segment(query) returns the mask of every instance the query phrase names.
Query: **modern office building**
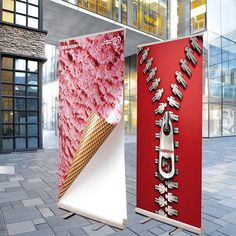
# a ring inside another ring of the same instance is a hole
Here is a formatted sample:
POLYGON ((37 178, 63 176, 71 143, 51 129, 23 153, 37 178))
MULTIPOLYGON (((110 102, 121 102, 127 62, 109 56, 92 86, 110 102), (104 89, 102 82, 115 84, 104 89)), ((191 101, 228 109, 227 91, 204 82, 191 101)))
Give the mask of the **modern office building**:
POLYGON ((9 0, 1 0, 0 3, 0 95, 1 99, 0 106, 0 153, 30 149, 28 150, 42 148, 41 106, 42 82, 42 66, 46 59, 45 54, 45 37, 46 33, 43 29, 42 1, 36 0, 23 0, 19 1, 9 0))
POLYGON ((42 106, 42 120, 43 128, 57 130, 58 116, 58 87, 57 60, 58 54, 57 47, 59 40, 72 37, 111 30, 123 27, 127 30, 125 55, 126 57, 124 115, 126 134, 136 134, 137 91, 136 60, 135 50, 138 44, 160 41, 200 33, 204 33, 204 70, 203 93, 203 137, 210 137, 236 135, 236 129, 236 0, 137 0, 133 1, 127 0, 41 0, 0 0, 1 23, 0 30, 1 38, 0 42, 1 62, 1 119, 0 148, 1 152, 8 150, 21 150, 36 147, 42 148, 40 110, 42 106), (42 63, 44 59, 44 37, 46 42, 46 54, 47 60, 42 71, 42 63), (37 67, 31 68, 32 62, 37 62, 37 67), (12 39, 6 30, 13 31, 12 39), (41 92, 41 78, 43 78, 43 91, 41 92), (42 25, 49 33, 45 36, 42 25), (44 95, 41 103, 41 93, 44 95), (32 75, 35 79, 31 82, 32 75), (21 36, 21 40, 16 39, 21 36))

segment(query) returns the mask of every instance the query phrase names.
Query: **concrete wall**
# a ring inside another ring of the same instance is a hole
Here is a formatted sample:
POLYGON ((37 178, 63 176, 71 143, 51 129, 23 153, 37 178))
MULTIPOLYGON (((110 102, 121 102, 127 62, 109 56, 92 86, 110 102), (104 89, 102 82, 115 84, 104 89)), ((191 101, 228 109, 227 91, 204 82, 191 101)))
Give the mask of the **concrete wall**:
POLYGON ((32 31, 34 30, 29 30, 21 28, 2 24, 1 26, 0 24, 0 52, 4 52, 8 53, 17 54, 23 56, 38 57, 45 58, 45 38, 46 34, 42 32, 32 31))

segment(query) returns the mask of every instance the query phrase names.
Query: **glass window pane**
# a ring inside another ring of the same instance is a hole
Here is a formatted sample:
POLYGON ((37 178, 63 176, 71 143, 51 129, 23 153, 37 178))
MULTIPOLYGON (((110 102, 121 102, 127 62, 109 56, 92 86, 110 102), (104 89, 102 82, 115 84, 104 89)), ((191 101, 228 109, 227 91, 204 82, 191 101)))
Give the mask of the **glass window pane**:
POLYGON ((30 5, 28 5, 28 15, 35 17, 38 17, 38 7, 30 5))
POLYGON ((28 27, 37 28, 38 28, 38 19, 33 19, 35 18, 28 17, 28 27))
POLYGON ((24 110, 26 109, 26 103, 25 99, 21 98, 16 98, 14 99, 15 103, 15 109, 24 110))
POLYGON ((38 134, 38 125, 28 125, 27 128, 28 126, 27 133, 28 131, 28 136, 37 136, 38 134))
POLYGON ((26 14, 26 3, 24 3, 16 1, 16 12, 24 14, 26 14))
POLYGON ((38 0, 28 0, 28 3, 35 4, 33 5, 38 5, 38 0))
POLYGON ((2 125, 2 132, 3 136, 13 136, 13 125, 2 125))
POLYGON ((13 121, 13 111, 3 111, 3 123, 12 123, 13 121))
POLYGON ((28 148, 38 148, 38 138, 32 137, 30 138, 28 138, 28 148))
POLYGON ((15 125, 15 135, 18 136, 22 136, 26 135, 26 125, 15 125))
POLYGON ((28 96, 31 97, 38 97, 38 87, 34 86, 28 86, 28 96))
POLYGON ((26 82, 26 73, 20 72, 15 72, 15 83, 21 84, 25 84, 26 82))
POLYGON ((25 89, 26 91, 25 86, 19 85, 15 85, 15 96, 26 96, 26 94, 25 89))
POLYGON ((13 83, 13 72, 9 71, 2 71, 2 82, 11 83, 13 83))
POLYGON ((210 122, 209 120, 210 130, 210 137, 220 136, 222 135, 221 132, 221 105, 219 104, 210 104, 209 106, 210 112, 209 116, 210 122))
POLYGON ((18 70, 24 70, 25 72, 26 68, 26 60, 22 59, 16 59, 15 62, 15 69, 18 70))
POLYGON ((38 110, 38 100, 36 99, 28 99, 27 102, 28 110, 38 110))
POLYGON ((33 85, 38 85, 38 74, 28 73, 28 84, 33 85))
POLYGON ((15 23, 21 25, 26 26, 26 17, 18 14, 16 14, 16 19, 15 23))
POLYGON ((3 138, 2 141, 2 146, 3 150, 9 150, 13 149, 13 138, 3 138))
POLYGON ((14 14, 9 12, 3 11, 2 12, 2 20, 6 22, 13 23, 14 23, 14 14))
POLYGON ((2 84, 2 95, 9 96, 13 96, 13 86, 11 85, 6 84, 2 84))
POLYGON ((14 0, 3 0, 3 9, 9 10, 10 11, 14 11, 14 0))
POLYGON ((2 68, 4 69, 8 69, 12 70, 13 68, 13 58, 3 57, 2 58, 2 68))
POLYGON ((36 61, 28 61, 28 71, 33 72, 37 72, 38 70, 38 62, 36 61))
POLYGON ((191 30, 192 34, 194 32, 200 31, 205 29, 206 10, 206 0, 191 0, 191 30))
POLYGON ((13 99, 11 98, 2 98, 2 108, 5 109, 12 109, 13 107, 13 99))
POLYGON ((38 121, 38 113, 36 112, 28 112, 28 123, 37 123, 38 121))
POLYGON ((18 149, 25 149, 26 147, 26 138, 15 138, 15 148, 18 149))
POLYGON ((14 119, 15 123, 26 123, 26 112, 19 111, 15 111, 14 115, 15 113, 14 119))

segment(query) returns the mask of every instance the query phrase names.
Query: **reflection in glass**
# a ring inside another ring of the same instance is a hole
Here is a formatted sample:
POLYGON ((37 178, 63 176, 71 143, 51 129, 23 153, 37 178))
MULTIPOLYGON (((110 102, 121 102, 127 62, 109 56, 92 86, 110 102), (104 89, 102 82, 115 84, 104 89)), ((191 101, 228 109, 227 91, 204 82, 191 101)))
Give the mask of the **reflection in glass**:
POLYGON ((22 98, 16 98, 14 99, 15 103, 15 109, 20 110, 25 110, 26 108, 26 99, 22 98))
POLYGON ((38 113, 36 112, 28 112, 28 123, 37 123, 38 121, 38 113))
POLYGON ((12 123, 13 121, 13 111, 5 111, 1 112, 3 113, 3 123, 12 123))
POLYGON ((15 83, 20 84, 25 84, 26 77, 25 79, 26 76, 26 73, 20 72, 15 72, 15 83))
POLYGON ((38 110, 38 100, 36 99, 28 99, 27 102, 28 110, 38 110))
POLYGON ((3 9, 11 11, 14 11, 14 0, 3 0, 2 4, 4 5, 2 5, 3 9))
POLYGON ((12 96, 13 94, 13 86, 11 85, 6 84, 2 84, 2 95, 7 96, 12 96))
POLYGON ((28 5, 28 15, 35 17, 38 17, 38 7, 30 5, 28 5))
POLYGON ((4 98, 0 99, 2 100, 2 108, 5 109, 12 109, 13 107, 13 99, 11 98, 4 98))
POLYGON ((14 115, 15 113, 14 119, 15 123, 25 123, 26 121, 26 112, 22 111, 15 111, 14 115))
POLYGON ((26 4, 18 1, 16 1, 16 11, 17 13, 26 14, 26 4))
POLYGON ((221 105, 219 104, 209 104, 210 116, 210 124, 209 122, 210 128, 210 137, 222 136, 221 135, 221 105))
POLYGON ((15 125, 15 135, 18 136, 22 136, 26 135, 26 125, 15 125))
POLYGON ((38 87, 34 86, 28 86, 28 91, 27 89, 28 93, 28 97, 37 97, 38 95, 38 87))
POLYGON ((235 131, 236 125, 236 107, 234 106, 223 105, 223 134, 224 136, 235 135, 236 133, 236 129, 235 131))
POLYGON ((178 20, 177 27, 177 36, 179 37, 186 36, 190 34, 190 21, 189 17, 190 13, 190 1, 188 0, 178 0, 177 3, 178 4, 177 9, 178 20))
POLYGON ((200 31, 205 29, 206 11, 206 0, 191 0, 191 33, 200 31))
POLYGON ((13 125, 2 125, 2 135, 5 136, 12 136, 13 134, 13 125))
POLYGON ((28 125, 27 131, 28 129, 28 136, 37 136, 38 134, 38 125, 34 125, 32 124, 33 125, 28 125))
POLYGON ((38 70, 38 62, 36 61, 28 61, 28 71, 33 72, 37 72, 38 70))
POLYGON ((13 138, 3 138, 2 141, 2 148, 5 150, 12 150, 13 148, 13 138))
POLYGON ((26 26, 26 16, 21 16, 23 15, 16 14, 16 19, 15 23, 21 25, 26 26))
POLYGON ((13 82, 13 72, 11 71, 6 71, 2 70, 2 82, 11 83, 13 82))
POLYGON ((22 59, 15 59, 15 69, 18 70, 26 70, 26 60, 22 59))
POLYGON ((25 86, 19 85, 15 85, 15 93, 14 91, 16 97, 17 96, 25 96, 26 95, 25 90, 25 86))
POLYGON ((38 19, 32 18, 33 17, 28 17, 28 27, 37 28, 38 28, 38 19))
POLYGON ((15 138, 15 148, 18 149, 25 149, 26 147, 26 138, 15 138))
POLYGON ((13 68, 13 58, 3 57, 2 58, 2 68, 4 69, 8 69, 12 70, 13 68))
POLYGON ((28 148, 38 148, 38 138, 34 137, 30 137, 29 139, 28 137, 28 148))
POLYGON ((33 85, 38 85, 38 74, 28 73, 28 84, 33 85))
POLYGON ((38 0, 28 0, 28 3, 36 5, 38 5, 38 0))
POLYGON ((14 14, 9 12, 3 11, 2 12, 2 20, 6 22, 13 23, 14 23, 14 14))

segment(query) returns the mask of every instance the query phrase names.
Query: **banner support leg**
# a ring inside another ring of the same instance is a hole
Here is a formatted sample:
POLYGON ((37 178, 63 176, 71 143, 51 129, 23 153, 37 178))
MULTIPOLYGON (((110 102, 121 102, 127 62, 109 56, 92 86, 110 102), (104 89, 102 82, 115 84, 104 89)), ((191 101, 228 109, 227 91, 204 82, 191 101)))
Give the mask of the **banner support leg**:
POLYGON ((73 216, 74 215, 76 214, 72 212, 69 212, 62 216, 63 219, 67 219, 73 216))
POLYGON ((177 228, 169 232, 169 235, 174 236, 180 232, 184 231, 183 230, 182 228, 177 228))
POLYGON ((146 217, 139 221, 140 224, 144 224, 151 220, 153 218, 149 217, 146 217))
POLYGON ((97 231, 106 225, 102 223, 98 223, 94 225, 93 230, 93 231, 97 231))

